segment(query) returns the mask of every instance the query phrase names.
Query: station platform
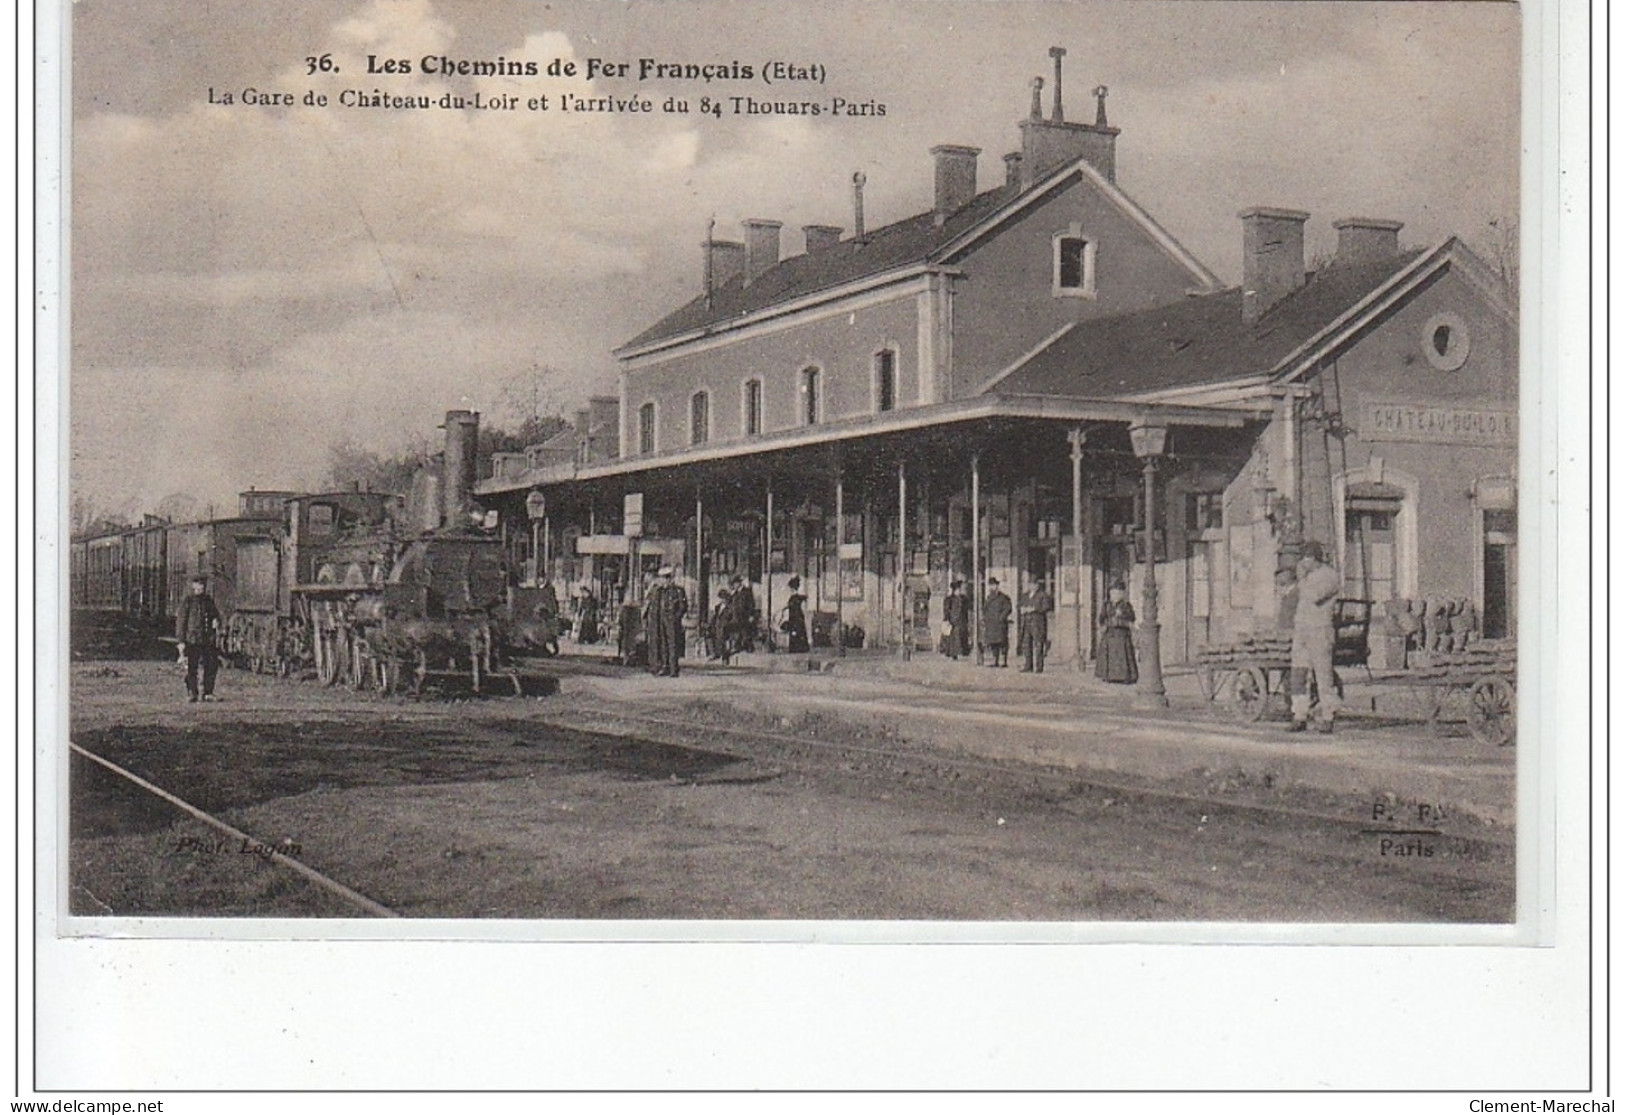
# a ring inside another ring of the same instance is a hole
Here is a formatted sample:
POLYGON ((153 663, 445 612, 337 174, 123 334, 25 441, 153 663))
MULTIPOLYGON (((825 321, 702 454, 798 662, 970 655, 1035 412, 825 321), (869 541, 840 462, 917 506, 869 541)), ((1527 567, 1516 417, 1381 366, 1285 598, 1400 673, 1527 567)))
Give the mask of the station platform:
POLYGON ((1419 805, 1485 825, 1511 827, 1516 817, 1518 747, 1486 745, 1472 738, 1462 720, 1427 724, 1427 693, 1367 682, 1358 670, 1345 679, 1345 704, 1333 734, 1292 733, 1282 710, 1253 723, 1240 722, 1222 703, 1208 701, 1195 670, 1175 668, 1166 673, 1167 708, 1151 707, 1137 687, 1107 684, 1068 661, 1051 661, 1042 675, 923 653, 908 658, 891 651, 853 650, 842 656, 826 650, 807 655, 751 654, 736 656, 731 665, 685 658, 680 678, 659 678, 639 669, 563 677, 560 691, 669 710, 693 703, 720 704, 786 723, 810 717, 851 728, 864 738, 894 739, 951 753, 1065 769, 1104 779, 1117 776, 1190 786, 1286 787, 1336 798, 1345 807, 1411 810, 1419 805))

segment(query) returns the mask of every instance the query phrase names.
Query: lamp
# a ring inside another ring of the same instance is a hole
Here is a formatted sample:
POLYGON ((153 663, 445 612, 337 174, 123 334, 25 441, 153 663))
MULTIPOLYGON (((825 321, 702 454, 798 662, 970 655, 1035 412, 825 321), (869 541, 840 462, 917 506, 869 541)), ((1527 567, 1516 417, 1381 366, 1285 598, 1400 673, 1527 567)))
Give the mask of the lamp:
POLYGON ((1155 707, 1168 707, 1160 660, 1160 624, 1158 620, 1158 594, 1156 582, 1155 523, 1157 519, 1155 477, 1158 459, 1166 453, 1169 426, 1148 418, 1139 418, 1130 423, 1128 433, 1135 456, 1143 462, 1145 515, 1144 519, 1145 541, 1143 552, 1146 568, 1142 594, 1141 630, 1142 634, 1142 661, 1139 681, 1144 702, 1155 707))

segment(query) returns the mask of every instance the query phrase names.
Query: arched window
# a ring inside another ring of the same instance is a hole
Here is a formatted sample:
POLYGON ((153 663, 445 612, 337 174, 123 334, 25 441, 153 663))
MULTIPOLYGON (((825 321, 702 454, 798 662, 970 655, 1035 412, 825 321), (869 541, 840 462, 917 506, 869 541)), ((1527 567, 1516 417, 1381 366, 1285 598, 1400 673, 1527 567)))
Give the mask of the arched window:
POLYGON ((694 394, 691 398, 690 431, 690 445, 700 445, 709 440, 709 392, 701 391, 694 394))
POLYGON ((759 379, 751 379, 744 384, 743 395, 743 423, 744 431, 747 436, 759 435, 763 429, 763 385, 759 379))
POLYGON ((1080 226, 1074 224, 1068 231, 1056 235, 1053 240, 1053 293, 1057 296, 1094 297, 1096 289, 1096 244, 1081 234, 1080 226))
POLYGON ((820 397, 821 379, 820 370, 815 367, 808 367, 802 371, 800 380, 801 400, 801 416, 804 424, 809 425, 817 424, 821 417, 821 401, 820 397))
POLYGON ((638 413, 638 451, 643 454, 653 453, 655 449, 656 423, 656 410, 654 402, 648 402, 641 406, 638 413))
POLYGON ((877 412, 885 412, 896 408, 897 402, 897 358, 895 350, 887 348, 876 353, 874 366, 875 382, 875 403, 877 412))

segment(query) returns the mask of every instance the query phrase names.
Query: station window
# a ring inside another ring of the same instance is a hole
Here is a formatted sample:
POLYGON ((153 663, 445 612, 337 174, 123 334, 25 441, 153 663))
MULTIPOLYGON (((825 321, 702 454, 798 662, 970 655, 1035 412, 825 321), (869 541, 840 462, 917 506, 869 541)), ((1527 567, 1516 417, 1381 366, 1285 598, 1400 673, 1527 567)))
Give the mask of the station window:
POLYGON ((763 429, 763 386, 761 380, 753 379, 746 382, 744 386, 744 429, 747 436, 759 435, 763 429))
POLYGON ((819 369, 810 366, 802 371, 800 380, 801 398, 801 413, 803 424, 808 425, 818 424, 820 420, 820 397, 821 377, 819 369))
POLYGON ((1095 296, 1096 248, 1094 242, 1082 236, 1075 225, 1070 232, 1057 235, 1054 239, 1054 259, 1053 292, 1058 296, 1091 297, 1095 296))
POLYGON ((655 423, 656 417, 655 404, 651 402, 642 405, 639 410, 638 423, 638 449, 640 453, 647 454, 654 452, 655 446, 655 423))
POLYGON ((709 394, 703 391, 691 396, 691 416, 690 441, 692 445, 700 445, 709 440, 709 394))
POLYGON ((875 355, 875 377, 876 409, 880 412, 890 411, 896 407, 897 399, 897 359, 895 350, 885 349, 875 355))

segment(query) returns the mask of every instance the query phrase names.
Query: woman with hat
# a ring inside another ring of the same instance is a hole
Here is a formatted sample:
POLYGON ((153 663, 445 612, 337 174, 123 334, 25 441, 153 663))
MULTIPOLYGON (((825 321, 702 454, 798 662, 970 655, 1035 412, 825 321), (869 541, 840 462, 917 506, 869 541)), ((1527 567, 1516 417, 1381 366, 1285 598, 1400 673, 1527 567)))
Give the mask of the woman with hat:
POLYGON ((787 649, 789 653, 808 653, 810 649, 806 619, 804 610, 807 598, 801 591, 801 580, 799 576, 793 576, 788 583, 791 594, 781 613, 783 618, 780 624, 780 630, 787 635, 787 649))
POLYGON ((1096 661, 1096 674, 1101 680, 1119 684, 1132 684, 1138 681, 1137 663, 1131 633, 1137 615, 1128 600, 1126 586, 1119 580, 1111 585, 1099 618, 1101 633, 1101 642, 1096 661))

